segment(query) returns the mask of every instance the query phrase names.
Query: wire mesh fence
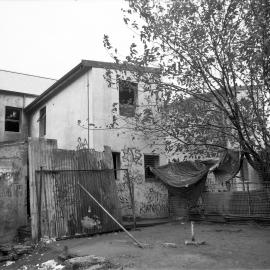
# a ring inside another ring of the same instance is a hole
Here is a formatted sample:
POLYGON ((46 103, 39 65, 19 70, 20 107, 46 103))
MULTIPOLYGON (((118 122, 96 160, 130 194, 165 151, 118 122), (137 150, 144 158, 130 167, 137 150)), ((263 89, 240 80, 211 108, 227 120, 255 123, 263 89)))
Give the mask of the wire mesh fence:
POLYGON ((212 214, 227 215, 243 216, 256 217, 270 217, 270 184, 268 183, 247 182, 247 181, 239 182, 241 181, 235 182, 225 185, 222 190, 221 185, 206 187, 206 189, 199 200, 199 207, 201 212, 206 215, 212 214))

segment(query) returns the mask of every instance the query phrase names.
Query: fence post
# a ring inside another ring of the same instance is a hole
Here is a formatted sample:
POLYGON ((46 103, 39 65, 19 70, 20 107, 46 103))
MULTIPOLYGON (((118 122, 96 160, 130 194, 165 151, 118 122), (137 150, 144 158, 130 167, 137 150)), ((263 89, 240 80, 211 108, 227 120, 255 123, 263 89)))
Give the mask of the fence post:
POLYGON ((42 197, 41 199, 42 193, 42 176, 43 172, 42 169, 42 165, 40 168, 40 177, 39 190, 38 207, 38 241, 40 240, 41 236, 41 211, 42 197))
POLYGON ((251 203, 250 196, 249 187, 249 183, 247 180, 246 184, 247 182, 247 186, 248 200, 248 207, 249 215, 251 215, 251 203))
MULTIPOLYGON (((48 234, 49 238, 51 238, 50 227, 49 215, 48 210, 47 196, 46 187, 46 181, 44 181, 44 200, 45 204, 46 216, 47 222, 48 234)), ((46 177, 45 178, 46 180, 46 177)))
POLYGON ((131 203, 133 218, 133 227, 135 231, 136 227, 136 221, 135 208, 134 191, 134 186, 133 182, 131 185, 129 174, 128 168, 127 170, 126 168, 127 178, 129 191, 130 195, 131 203))

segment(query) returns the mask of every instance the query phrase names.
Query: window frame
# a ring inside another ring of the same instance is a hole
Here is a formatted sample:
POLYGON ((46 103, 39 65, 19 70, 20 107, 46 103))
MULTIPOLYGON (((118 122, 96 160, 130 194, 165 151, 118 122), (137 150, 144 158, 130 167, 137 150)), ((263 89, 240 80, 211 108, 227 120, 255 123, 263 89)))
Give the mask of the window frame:
POLYGON ((119 115, 127 117, 134 117, 135 115, 136 108, 138 96, 138 83, 130 80, 126 80, 120 79, 118 81, 119 99, 118 97, 119 103, 119 115), (130 88, 133 88, 133 100, 132 104, 126 103, 122 103, 121 100, 121 92, 123 92, 128 91, 126 90, 130 88), (131 85, 126 86, 123 84, 129 84, 131 85), (127 89, 122 89, 125 88, 127 89))
POLYGON ((151 154, 144 154, 144 172, 145 180, 146 182, 157 181, 158 178, 152 173, 148 167, 150 166, 155 167, 161 166, 160 165, 160 157, 159 155, 151 154), (158 158, 152 162, 156 163, 154 165, 154 166, 149 164, 149 162, 148 161, 146 165, 146 156, 147 158, 151 157, 158 158))
POLYGON ((5 106, 5 124, 4 131, 6 132, 10 132, 19 133, 21 132, 21 128, 22 112, 22 108, 10 106, 5 106), (17 119, 15 120, 11 119, 7 119, 7 111, 8 109, 17 111, 18 113, 19 111, 19 118, 17 121, 17 119), (7 130, 7 122, 12 123, 18 123, 18 131, 11 130, 7 130))
POLYGON ((121 162, 121 153, 119 152, 112 152, 113 162, 114 176, 116 181, 119 180, 120 180, 120 176, 121 162))

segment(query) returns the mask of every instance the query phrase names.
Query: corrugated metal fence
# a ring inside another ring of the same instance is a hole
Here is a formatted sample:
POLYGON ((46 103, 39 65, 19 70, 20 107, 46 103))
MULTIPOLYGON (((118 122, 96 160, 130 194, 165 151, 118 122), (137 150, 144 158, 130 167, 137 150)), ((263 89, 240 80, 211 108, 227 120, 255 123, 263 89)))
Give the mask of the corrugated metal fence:
POLYGON ((46 236, 60 238, 77 235, 101 232, 112 231, 118 228, 115 224, 85 193, 78 185, 78 182, 85 187, 115 218, 121 221, 121 216, 115 182, 112 160, 112 155, 110 149, 106 147, 104 152, 98 152, 91 150, 80 150, 76 151, 56 149, 56 144, 41 139, 37 140, 32 139, 29 144, 30 191, 31 197, 32 237, 35 239, 46 236))

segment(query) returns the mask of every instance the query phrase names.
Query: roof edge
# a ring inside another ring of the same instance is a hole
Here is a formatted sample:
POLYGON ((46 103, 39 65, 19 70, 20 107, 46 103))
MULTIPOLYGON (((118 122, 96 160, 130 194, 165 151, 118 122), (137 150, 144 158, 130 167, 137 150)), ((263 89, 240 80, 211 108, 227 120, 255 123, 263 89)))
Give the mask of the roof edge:
POLYGON ((25 108, 25 112, 27 112, 27 113, 32 111, 36 108, 41 105, 46 101, 52 96, 61 91, 63 88, 71 83, 77 78, 90 69, 90 68, 86 66, 81 62, 53 84, 44 92, 31 103, 25 108))
POLYGON ((46 77, 37 75, 24 73, 20 72, 13 71, 2 69, 0 69, 0 71, 6 72, 10 73, 23 75, 27 76, 40 78, 45 79, 56 81, 57 81, 57 79, 46 77))
POLYGON ((39 95, 32 94, 24 92, 19 92, 11 90, 0 89, 0 93, 2 93, 12 95, 28 96, 31 97, 38 97, 39 95))
POLYGON ((51 97, 62 90, 63 88, 71 83, 80 76, 92 68, 114 69, 119 70, 137 71, 151 73, 155 73, 159 72, 159 68, 145 67, 139 67, 131 64, 125 63, 117 63, 97 61, 87 60, 81 60, 81 62, 62 77, 58 80, 24 109, 26 112, 30 112, 39 106, 40 106, 51 97))
POLYGON ((144 67, 138 66, 124 62, 125 63, 102 62, 104 61, 83 60, 82 59, 82 64, 86 66, 96 68, 113 69, 120 70, 137 71, 141 71, 149 73, 156 73, 160 71, 160 69, 159 68, 149 67, 144 67))

